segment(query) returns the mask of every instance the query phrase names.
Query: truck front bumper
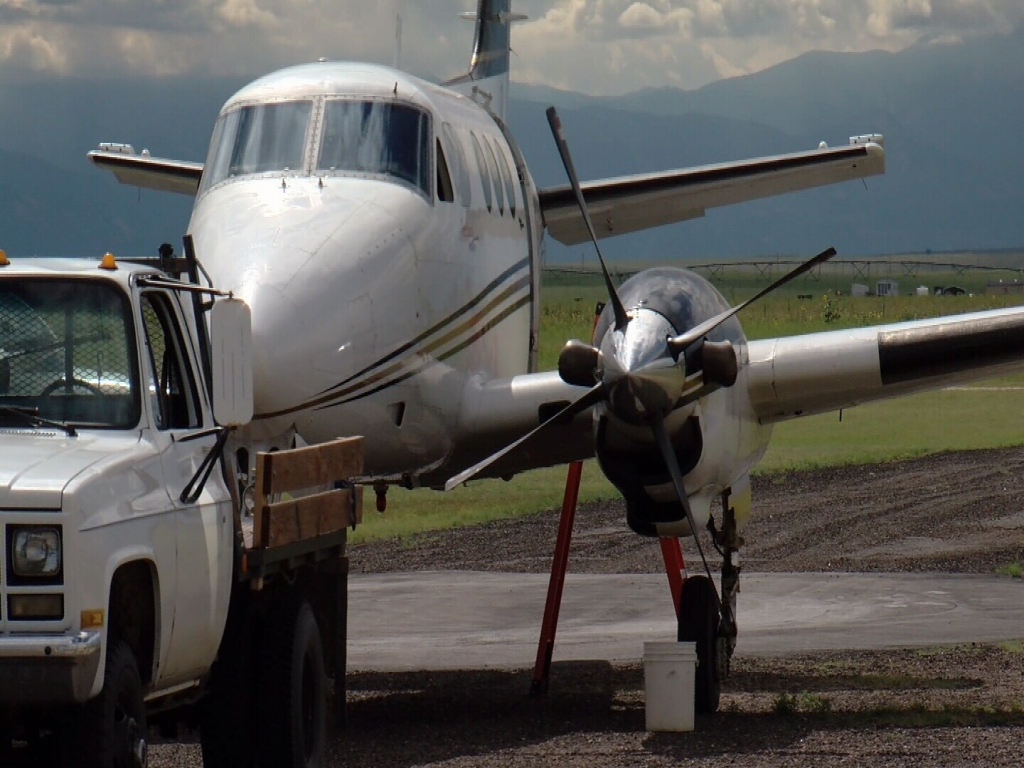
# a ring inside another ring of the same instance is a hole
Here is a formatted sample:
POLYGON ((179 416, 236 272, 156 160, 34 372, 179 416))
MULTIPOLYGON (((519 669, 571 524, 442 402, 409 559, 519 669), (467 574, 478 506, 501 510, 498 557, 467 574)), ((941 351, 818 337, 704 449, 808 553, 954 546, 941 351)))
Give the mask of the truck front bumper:
POLYGON ((32 635, 0 636, 0 704, 31 705, 83 702, 89 698, 99 664, 102 640, 100 631, 84 631, 74 635, 32 635))

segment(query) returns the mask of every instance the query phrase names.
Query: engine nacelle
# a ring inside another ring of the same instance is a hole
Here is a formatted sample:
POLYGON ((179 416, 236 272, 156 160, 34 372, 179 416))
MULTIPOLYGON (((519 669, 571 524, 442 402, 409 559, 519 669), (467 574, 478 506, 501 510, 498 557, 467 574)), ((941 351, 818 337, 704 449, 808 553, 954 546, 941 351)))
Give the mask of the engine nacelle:
MULTIPOLYGON (((635 410, 618 404, 613 396, 595 409, 595 450, 602 470, 627 501, 627 523, 635 533, 649 536, 674 535, 685 520, 685 513, 675 494, 667 468, 648 425, 636 422, 635 410)), ((636 340, 633 344, 649 343, 652 348, 632 353, 647 358, 670 354, 665 342, 670 334, 679 335, 728 309, 729 303, 707 280, 688 270, 670 267, 661 267, 640 272, 622 285, 619 292, 623 304, 632 317, 628 331, 636 340), (645 333, 635 326, 645 324, 652 329, 645 333)), ((687 377, 690 395, 679 399, 665 418, 665 425, 686 484, 687 476, 700 464, 704 449, 702 399, 722 386, 719 381, 705 381, 698 370, 687 377)), ((736 348, 746 347, 746 339, 737 318, 730 318, 708 334, 707 341, 729 342, 736 348)), ((614 321, 611 311, 606 309, 599 320, 594 335, 594 346, 603 350, 611 348, 614 321)), ((684 373, 693 368, 693 360, 681 357, 677 364, 684 373)), ((701 488, 686 488, 691 494, 701 488)))

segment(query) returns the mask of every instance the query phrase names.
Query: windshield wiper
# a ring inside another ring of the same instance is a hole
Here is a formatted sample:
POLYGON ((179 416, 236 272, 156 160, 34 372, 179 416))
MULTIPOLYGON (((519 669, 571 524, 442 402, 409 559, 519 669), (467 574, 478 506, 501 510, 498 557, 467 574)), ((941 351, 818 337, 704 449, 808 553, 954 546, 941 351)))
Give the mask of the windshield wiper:
POLYGON ((59 429, 65 432, 68 436, 73 437, 77 436, 77 431, 72 425, 62 422, 55 421, 47 419, 38 415, 38 408, 25 406, 0 406, 0 413, 9 414, 14 414, 33 426, 41 427, 45 426, 59 429))

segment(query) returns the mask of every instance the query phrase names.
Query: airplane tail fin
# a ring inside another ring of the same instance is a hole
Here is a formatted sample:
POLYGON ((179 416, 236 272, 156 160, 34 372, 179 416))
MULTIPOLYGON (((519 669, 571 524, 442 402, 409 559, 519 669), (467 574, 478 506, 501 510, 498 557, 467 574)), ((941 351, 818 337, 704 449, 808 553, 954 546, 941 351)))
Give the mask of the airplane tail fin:
POLYGON ((462 15, 466 19, 475 20, 476 28, 469 72, 443 84, 460 92, 486 107, 504 121, 508 92, 510 52, 510 39, 509 28, 512 21, 526 20, 524 15, 511 13, 511 0, 478 0, 477 11, 462 15))

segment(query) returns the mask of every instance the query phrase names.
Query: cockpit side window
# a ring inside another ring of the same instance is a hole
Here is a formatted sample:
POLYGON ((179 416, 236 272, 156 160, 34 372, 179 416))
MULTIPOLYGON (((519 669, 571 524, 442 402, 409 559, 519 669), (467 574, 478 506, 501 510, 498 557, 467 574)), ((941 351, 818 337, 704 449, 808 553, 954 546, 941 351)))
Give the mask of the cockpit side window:
POLYGON ((504 153, 496 141, 495 146, 498 161, 501 168, 501 175, 505 187, 506 195, 511 216, 514 218, 516 211, 516 195, 513 177, 504 153))
POLYGON ((487 160, 489 164, 490 174, 494 182, 494 189, 499 215, 503 215, 504 211, 504 200, 502 183, 492 146, 488 137, 484 136, 483 139, 487 154, 487 160))
POLYGON ((436 142, 437 188, 438 200, 442 202, 454 202, 454 192, 444 152, 441 145, 440 138, 436 142))
POLYGON ((450 124, 443 122, 442 127, 443 138, 450 149, 446 154, 457 194, 461 204, 467 208, 471 206, 471 191, 469 171, 467 166, 467 162, 462 145, 450 124))
POLYGON ((482 148, 476 135, 471 130, 470 135, 479 172, 483 190, 485 205, 488 212, 492 212, 492 195, 491 178, 482 148))
POLYGON ((203 191, 228 177, 276 172, 302 172, 304 168, 303 154, 312 106, 311 101, 294 101, 245 106, 221 116, 217 124, 203 176, 203 191))
POLYGON ((430 151, 430 119, 427 113, 411 105, 376 101, 334 100, 326 103, 321 145, 316 170, 331 172, 351 172, 390 176, 415 185, 430 197, 432 193, 430 183, 431 158, 430 151))

